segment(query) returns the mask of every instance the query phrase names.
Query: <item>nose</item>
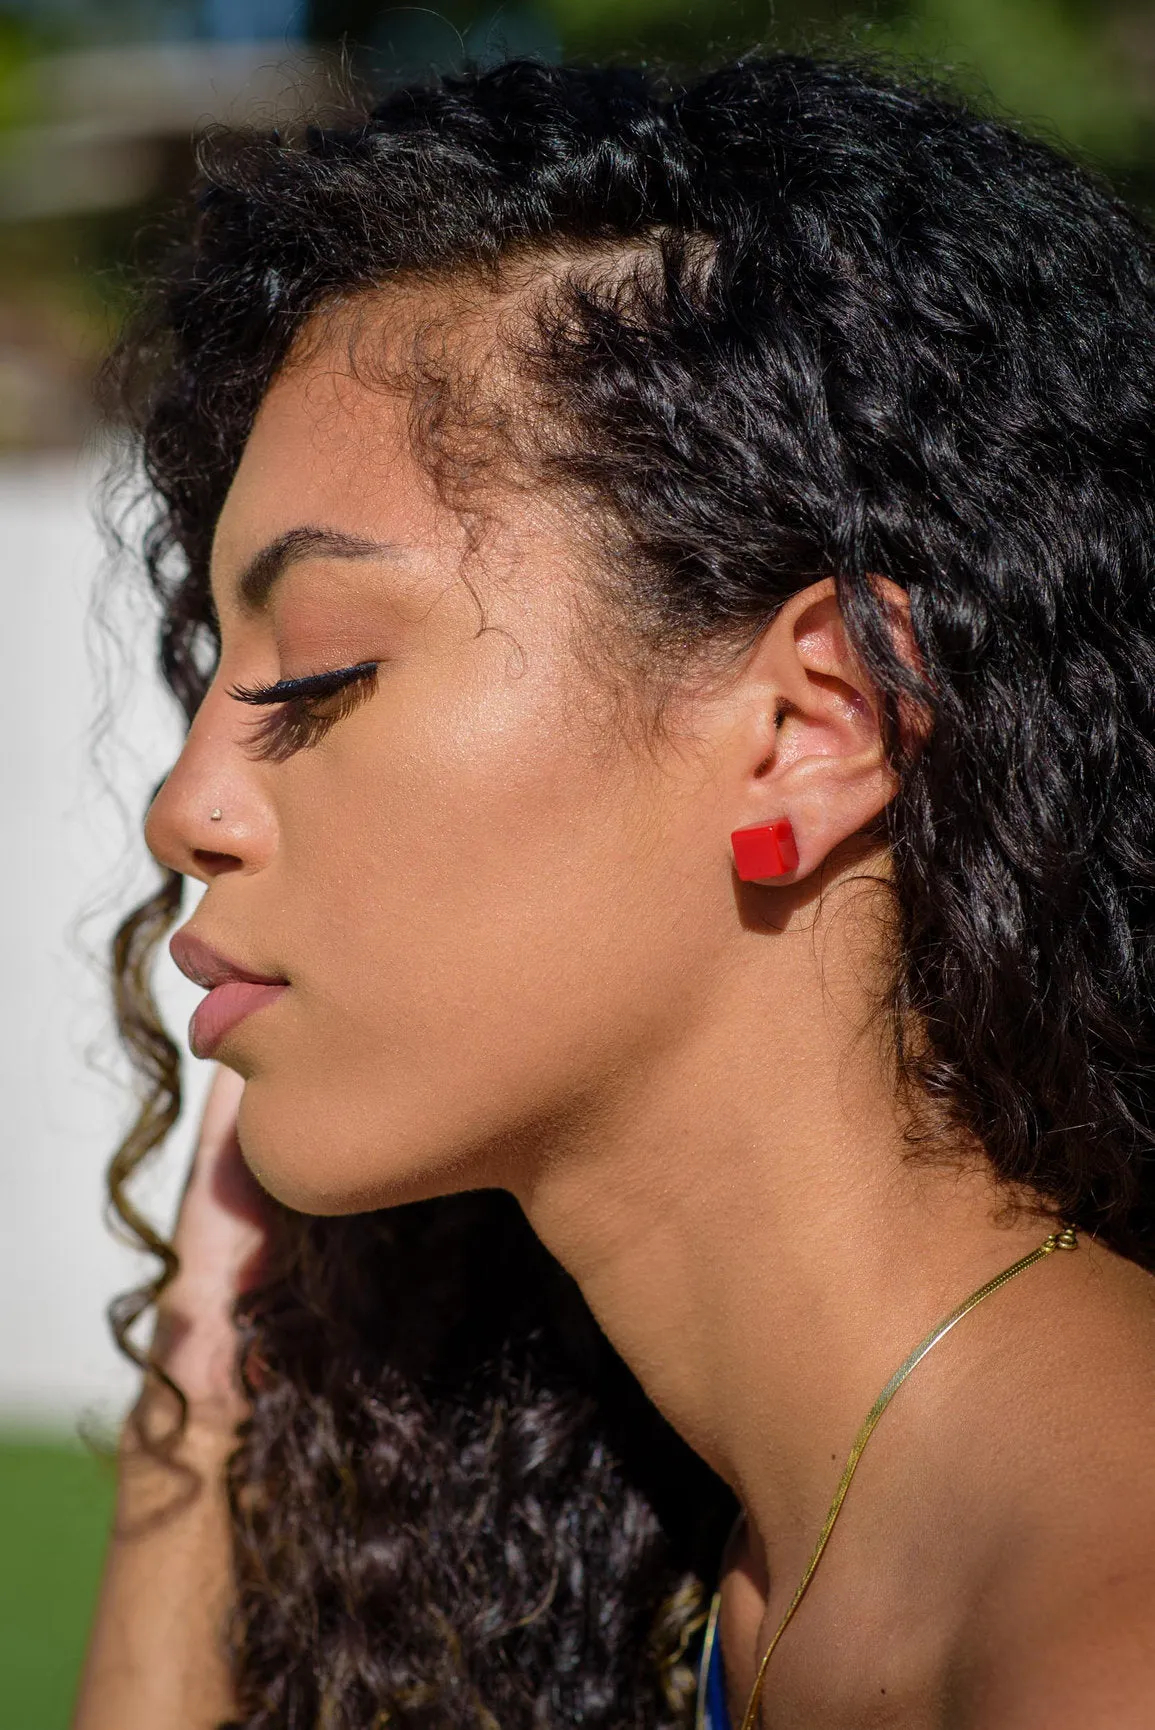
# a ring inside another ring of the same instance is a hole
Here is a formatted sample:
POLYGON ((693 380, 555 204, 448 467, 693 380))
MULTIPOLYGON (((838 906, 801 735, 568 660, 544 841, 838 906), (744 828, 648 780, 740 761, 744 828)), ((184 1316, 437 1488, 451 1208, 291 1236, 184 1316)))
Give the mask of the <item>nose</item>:
POLYGON ((255 763, 240 749, 234 703, 215 681, 197 712, 180 755, 151 802, 144 826, 145 844, 158 863, 206 883, 228 871, 260 869, 272 855, 275 833, 272 807, 255 763))

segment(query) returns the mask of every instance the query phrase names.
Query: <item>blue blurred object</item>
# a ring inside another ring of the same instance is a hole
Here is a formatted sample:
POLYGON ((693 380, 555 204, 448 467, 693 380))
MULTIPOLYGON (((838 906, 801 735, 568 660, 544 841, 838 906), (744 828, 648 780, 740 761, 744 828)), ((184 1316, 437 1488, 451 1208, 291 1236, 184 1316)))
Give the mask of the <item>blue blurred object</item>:
POLYGON ((304 0, 201 0, 200 10, 203 35, 216 40, 294 40, 302 37, 307 21, 307 6, 304 0))
POLYGON ((299 41, 307 34, 309 0, 118 0, 8 0, 2 10, 23 15, 30 25, 55 30, 63 28, 82 41, 96 42, 113 40, 160 41, 206 40, 241 42, 252 41, 299 41))

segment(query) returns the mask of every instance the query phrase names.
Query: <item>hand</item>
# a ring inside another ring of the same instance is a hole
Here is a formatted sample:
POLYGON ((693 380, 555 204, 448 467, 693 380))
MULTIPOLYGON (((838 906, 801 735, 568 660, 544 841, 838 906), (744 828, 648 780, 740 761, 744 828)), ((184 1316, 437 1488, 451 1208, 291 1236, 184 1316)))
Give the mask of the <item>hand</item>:
POLYGON ((244 1083, 234 1072, 219 1066, 209 1089, 194 1156, 181 1203, 174 1238, 180 1271, 158 1300, 154 1357, 188 1397, 191 1416, 233 1428, 247 1412, 236 1369, 237 1335, 232 1313, 236 1297, 260 1280, 267 1258, 274 1206, 244 1163, 235 1127, 244 1083))
POLYGON ((262 1192, 242 1160, 235 1124, 244 1083, 222 1067, 211 1084, 174 1235, 180 1270, 158 1301, 154 1357, 188 1399, 187 1423, 180 1424, 170 1389, 151 1375, 120 1436, 118 1496, 99 1603, 72 1730, 155 1730, 160 1725, 202 1730, 238 1719, 224 1632, 232 1606, 231 1546, 233 1528, 227 1474, 247 1402, 236 1371, 238 1339, 231 1311, 238 1295, 263 1275, 276 1206, 262 1192))

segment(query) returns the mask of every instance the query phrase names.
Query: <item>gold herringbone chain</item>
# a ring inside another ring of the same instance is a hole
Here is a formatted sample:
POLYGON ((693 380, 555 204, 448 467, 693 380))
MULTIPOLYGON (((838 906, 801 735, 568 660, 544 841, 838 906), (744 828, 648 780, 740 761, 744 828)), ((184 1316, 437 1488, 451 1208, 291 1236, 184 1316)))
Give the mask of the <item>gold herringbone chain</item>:
MULTIPOLYGON (((780 1622, 761 1659, 742 1720, 741 1730, 754 1730, 768 1664, 811 1583, 830 1538, 861 1457, 883 1413, 905 1380, 938 1342, 980 1303, 1038 1262, 1057 1251, 1077 1249, 1077 1234, 1072 1226, 1064 1226, 1049 1235, 1041 1245, 977 1289, 931 1330, 916 1346, 880 1392, 857 1433, 833 1499, 807 1567, 780 1622)), ((707 1629, 706 1647, 702 1660, 702 1684, 699 1689, 697 1723, 700 1730, 705 1724, 706 1678, 717 1628, 719 1598, 716 1593, 707 1629)))

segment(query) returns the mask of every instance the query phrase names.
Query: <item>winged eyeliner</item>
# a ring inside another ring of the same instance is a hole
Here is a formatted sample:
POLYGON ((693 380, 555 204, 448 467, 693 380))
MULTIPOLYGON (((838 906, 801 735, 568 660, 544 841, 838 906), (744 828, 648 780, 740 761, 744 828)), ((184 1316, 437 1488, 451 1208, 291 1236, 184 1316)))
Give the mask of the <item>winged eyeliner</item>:
POLYGON ((297 678, 285 679, 263 686, 246 687, 238 685, 229 688, 228 695, 239 701, 255 705, 273 704, 298 699, 317 698, 332 694, 359 679, 366 678, 376 671, 379 665, 378 661, 367 661, 347 667, 297 678))

